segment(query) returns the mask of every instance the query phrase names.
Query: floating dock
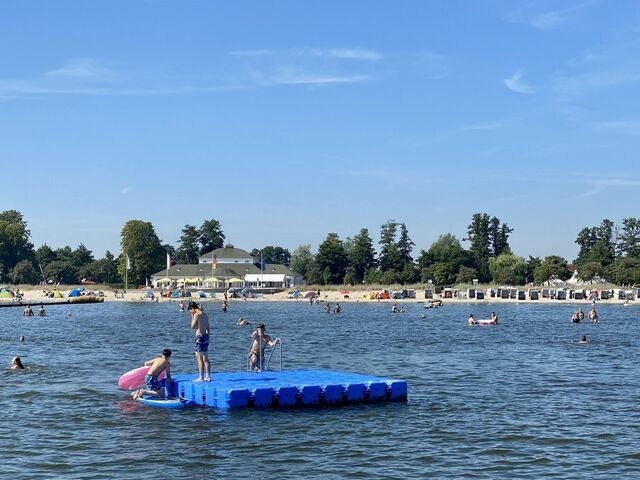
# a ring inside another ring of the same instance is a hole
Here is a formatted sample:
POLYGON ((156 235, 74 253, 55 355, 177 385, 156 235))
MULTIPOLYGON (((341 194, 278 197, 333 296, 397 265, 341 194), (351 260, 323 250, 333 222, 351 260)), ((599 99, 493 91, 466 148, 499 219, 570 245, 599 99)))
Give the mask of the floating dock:
POLYGON ((183 405, 200 405, 223 409, 318 406, 335 406, 364 403, 389 402, 407 402, 408 384, 405 380, 383 378, 354 373, 325 370, 293 370, 288 371, 238 372, 223 372, 213 373, 211 382, 195 382, 196 374, 172 376, 172 393, 178 396, 183 405))

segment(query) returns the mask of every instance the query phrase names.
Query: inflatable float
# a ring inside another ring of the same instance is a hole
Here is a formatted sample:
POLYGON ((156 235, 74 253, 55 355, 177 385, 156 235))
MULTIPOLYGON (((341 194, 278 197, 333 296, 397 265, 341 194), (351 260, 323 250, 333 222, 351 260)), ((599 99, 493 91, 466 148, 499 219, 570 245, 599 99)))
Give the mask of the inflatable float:
POLYGON ((156 407, 173 409, 178 408, 182 408, 188 406, 188 402, 177 398, 156 398, 149 396, 144 396, 135 400, 144 405, 156 407))
POLYGON ((490 319, 479 319, 476 321, 477 325, 497 325, 497 321, 490 319))
MULTIPOLYGON (((148 371, 150 367, 148 366, 144 366, 129 371, 125 373, 119 378, 118 385, 121 390, 134 390, 145 386, 144 378, 148 371)), ((158 376, 158 380, 160 381, 166 377, 166 373, 164 371, 158 376)))

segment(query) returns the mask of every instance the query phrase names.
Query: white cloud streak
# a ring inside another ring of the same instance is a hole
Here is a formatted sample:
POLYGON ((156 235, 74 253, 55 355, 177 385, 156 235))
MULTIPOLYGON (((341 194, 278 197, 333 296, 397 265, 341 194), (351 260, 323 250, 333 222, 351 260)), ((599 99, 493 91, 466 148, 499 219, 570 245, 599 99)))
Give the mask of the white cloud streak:
POLYGON ((522 94, 530 94, 534 93, 534 88, 522 82, 522 72, 518 71, 508 78, 504 79, 504 83, 506 87, 514 92, 522 94))

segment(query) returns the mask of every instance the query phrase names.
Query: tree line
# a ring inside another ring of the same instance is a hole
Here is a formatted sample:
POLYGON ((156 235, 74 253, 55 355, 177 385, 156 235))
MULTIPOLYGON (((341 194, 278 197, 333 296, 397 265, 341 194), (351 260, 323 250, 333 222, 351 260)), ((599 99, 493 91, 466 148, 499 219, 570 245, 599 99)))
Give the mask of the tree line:
MULTIPOLYGON (((509 237, 513 229, 496 217, 476 212, 467 228, 466 236, 460 240, 450 233, 442 234, 426 249, 422 249, 413 257, 415 246, 404 223, 389 220, 380 227, 377 247, 368 229, 363 228, 354 236, 341 239, 337 233, 328 233, 314 255, 310 245, 300 245, 292 252, 278 246, 254 247, 249 253, 259 261, 287 265, 311 284, 328 285, 378 284, 383 285, 431 283, 441 286, 477 282, 510 285, 540 284, 553 278, 567 280, 576 268, 583 281, 595 281, 602 279, 620 285, 640 284, 640 219, 624 218, 620 226, 605 218, 599 226, 582 228, 574 242, 579 246, 578 257, 571 262, 558 255, 524 258, 514 254, 509 244, 509 237), (468 242, 469 248, 463 248, 462 242, 468 242)), ((121 285, 125 276, 131 284, 145 284, 153 274, 166 268, 167 254, 172 263, 197 264, 200 256, 225 245, 225 235, 219 222, 215 219, 205 220, 200 227, 184 225, 177 247, 161 242, 151 222, 128 220, 121 230, 121 253, 117 256, 108 251, 98 260, 81 242, 75 250, 68 246, 54 249, 45 244, 35 249, 30 240, 31 234, 21 212, 9 210, 0 213, 0 281, 21 284, 55 283, 78 284, 84 279, 102 284, 121 285)))

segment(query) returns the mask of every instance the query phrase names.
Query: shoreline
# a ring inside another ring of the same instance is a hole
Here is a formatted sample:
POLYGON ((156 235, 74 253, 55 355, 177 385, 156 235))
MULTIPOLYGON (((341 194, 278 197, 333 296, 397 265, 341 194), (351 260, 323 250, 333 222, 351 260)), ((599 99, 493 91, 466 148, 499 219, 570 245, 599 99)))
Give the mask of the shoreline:
MULTIPOLYGON (((482 299, 458 297, 450 298, 444 298, 435 294, 433 299, 425 299, 424 290, 416 292, 416 298, 392 299, 380 299, 370 298, 371 289, 331 290, 321 290, 319 301, 323 303, 355 303, 414 304, 425 304, 430 301, 441 300, 443 305, 450 304, 497 304, 504 303, 578 305, 590 305, 594 303, 592 300, 567 298, 563 299, 541 298, 533 300, 528 298, 524 299, 491 297, 486 297, 482 299)), ((0 306, 16 306, 37 305, 50 303, 69 304, 79 304, 72 301, 74 297, 67 297, 68 292, 73 289, 61 290, 62 298, 53 298, 44 296, 42 288, 36 288, 26 289, 20 288, 20 292, 24 295, 19 303, 10 298, 0 299, 0 306)), ((229 298, 227 302, 287 302, 310 303, 309 299, 304 297, 304 293, 311 290, 301 290, 299 298, 289 298, 289 289, 281 292, 270 294, 260 294, 255 297, 245 298, 229 298)), ((128 302, 151 303, 150 299, 145 296, 147 289, 130 290, 123 294, 119 293, 117 298, 113 290, 105 291, 103 298, 105 303, 116 302, 128 302)), ((222 293, 216 293, 216 297, 210 298, 186 297, 168 298, 157 295, 157 303, 195 301, 204 303, 221 302, 225 299, 222 293)), ((640 305, 637 299, 628 301, 610 298, 597 300, 596 305, 640 305)))

